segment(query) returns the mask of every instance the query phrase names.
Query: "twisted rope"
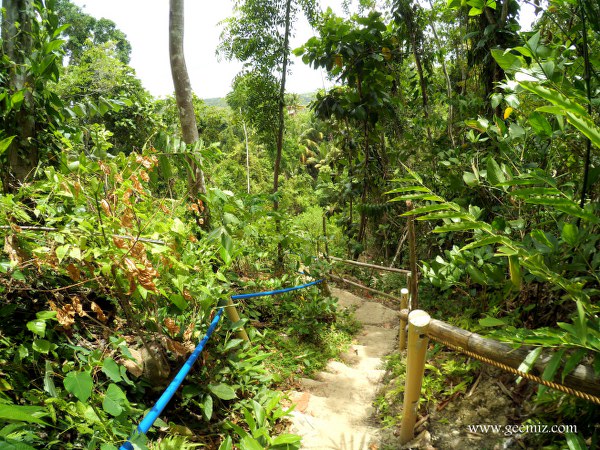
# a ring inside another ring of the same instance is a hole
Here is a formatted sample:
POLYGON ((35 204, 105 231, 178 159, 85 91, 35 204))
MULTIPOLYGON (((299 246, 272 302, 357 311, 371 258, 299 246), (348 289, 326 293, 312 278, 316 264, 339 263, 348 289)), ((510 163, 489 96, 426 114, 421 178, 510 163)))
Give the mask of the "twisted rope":
POLYGON ((535 375, 521 371, 515 368, 480 355, 436 337, 428 336, 433 340, 456 351, 460 352, 493 366, 526 379, 543 385, 547 387, 591 402, 600 405, 600 398, 590 394, 579 391, 561 384, 543 379, 535 375))

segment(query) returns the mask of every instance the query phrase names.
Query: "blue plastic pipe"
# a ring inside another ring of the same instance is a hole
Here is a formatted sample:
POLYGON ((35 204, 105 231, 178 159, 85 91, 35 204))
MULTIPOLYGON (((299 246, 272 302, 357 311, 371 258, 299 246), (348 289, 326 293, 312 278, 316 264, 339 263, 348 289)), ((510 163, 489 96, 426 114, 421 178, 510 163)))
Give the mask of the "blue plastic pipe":
POLYGON ((270 291, 255 293, 242 294, 232 295, 231 297, 233 300, 238 299, 245 299, 258 297, 275 295, 297 290, 305 288, 322 282, 322 279, 305 284, 289 288, 278 290, 270 291))
MULTIPOLYGON (((140 434, 146 434, 150 428, 169 402, 187 375, 207 343, 218 324, 223 313, 223 308, 220 308, 211 323, 205 335, 183 366, 153 407, 143 419, 137 428, 136 432, 140 434)), ((131 436, 120 448, 120 450, 134 450, 133 446, 130 442, 131 436)))

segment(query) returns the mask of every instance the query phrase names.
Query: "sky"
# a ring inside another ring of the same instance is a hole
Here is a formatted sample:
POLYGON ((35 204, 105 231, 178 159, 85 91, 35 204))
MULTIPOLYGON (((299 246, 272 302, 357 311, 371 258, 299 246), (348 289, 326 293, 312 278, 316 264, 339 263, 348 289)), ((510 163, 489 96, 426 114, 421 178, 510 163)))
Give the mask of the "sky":
MULTIPOLYGON (((169 0, 71 0, 87 13, 97 18, 103 17, 114 21, 119 29, 125 33, 132 46, 130 66, 134 68, 143 85, 156 97, 164 97, 173 93, 168 50, 168 30, 169 0)), ((201 98, 224 97, 231 89, 231 81, 242 68, 241 63, 219 60, 215 54, 223 26, 218 23, 232 15, 233 4, 232 0, 213 0, 209 3, 197 0, 187 0, 185 4, 185 28, 184 47, 186 63, 194 92, 201 98)), ((308 93, 331 85, 322 71, 317 71, 302 63, 299 58, 293 57, 292 72, 287 81, 287 91, 295 93, 308 93)), ((296 25, 296 34, 291 42, 292 49, 300 46, 308 40, 313 33, 307 22, 304 20, 296 25)), ((322 9, 330 6, 340 15, 340 0, 321 0, 322 9)), ((528 12, 520 23, 527 26, 531 21, 531 12, 528 12)))
MULTIPOLYGON (((168 30, 169 0, 71 0, 87 13, 97 18, 103 17, 114 21, 119 29, 125 33, 132 46, 130 66, 134 68, 144 87, 157 97, 164 97, 173 93, 168 50, 168 30)), ((189 0, 185 2, 185 26, 184 47, 186 63, 194 92, 201 98, 224 97, 231 89, 231 82, 242 67, 240 63, 217 59, 215 54, 222 28, 219 22, 231 16, 233 2, 229 0, 213 0, 209 2, 189 0)), ((287 91, 298 93, 312 92, 329 84, 322 73, 304 65, 300 59, 293 57, 292 73, 287 82, 287 91)), ((297 27, 297 32, 291 43, 293 48, 299 47, 313 34, 307 23, 300 23, 297 27)))

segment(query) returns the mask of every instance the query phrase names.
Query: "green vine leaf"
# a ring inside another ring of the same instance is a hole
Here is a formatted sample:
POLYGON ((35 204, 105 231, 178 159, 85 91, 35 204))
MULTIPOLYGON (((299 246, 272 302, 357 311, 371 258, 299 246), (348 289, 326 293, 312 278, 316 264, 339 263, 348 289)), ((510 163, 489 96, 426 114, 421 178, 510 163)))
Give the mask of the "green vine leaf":
POLYGON ((93 387, 93 381, 89 372, 75 372, 73 371, 68 373, 63 382, 65 389, 81 401, 85 403, 91 395, 93 387))

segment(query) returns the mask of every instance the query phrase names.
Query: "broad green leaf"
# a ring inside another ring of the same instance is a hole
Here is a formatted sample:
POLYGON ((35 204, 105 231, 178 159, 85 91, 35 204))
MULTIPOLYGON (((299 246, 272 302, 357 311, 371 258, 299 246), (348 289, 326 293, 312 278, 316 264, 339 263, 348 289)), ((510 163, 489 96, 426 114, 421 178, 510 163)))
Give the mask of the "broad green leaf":
POLYGON ((212 418, 213 410, 213 401, 212 396, 208 395, 206 395, 204 399, 203 406, 203 412, 206 419, 208 422, 212 418))
POLYGON ((514 122, 510 124, 509 129, 509 135, 514 139, 516 139, 525 136, 526 133, 523 127, 514 122))
POLYGON ((227 436, 222 442, 220 445, 218 450, 233 450, 233 444, 232 440, 230 436, 227 436))
POLYGON ((492 49, 491 53, 493 57, 501 68, 509 72, 513 72, 519 70, 524 64, 523 58, 519 56, 513 54, 508 50, 492 49))
POLYGON ((52 378, 54 373, 52 368, 52 364, 47 358, 45 362, 44 385, 44 389, 49 395, 53 397, 57 397, 57 393, 54 382, 52 378))
POLYGON ((411 200, 418 200, 431 201, 442 202, 445 200, 437 195, 425 194, 409 194, 403 195, 389 200, 389 202, 393 202, 411 200))
POLYGON ((555 90, 532 82, 524 81, 518 83, 523 87, 548 101, 554 105, 562 109, 567 118, 568 122, 570 123, 586 136, 595 146, 600 148, 600 128, 596 126, 583 106, 555 90))
MULTIPOLYGON (((565 377, 573 371, 581 361, 587 353, 586 349, 581 348, 576 350, 573 354, 569 356, 564 366, 561 377, 563 383, 565 378, 565 377)), ((559 326, 561 325, 559 322, 559 326)))
POLYGON ((561 236, 563 240, 570 245, 574 247, 577 243, 578 237, 578 227, 574 224, 569 223, 565 223, 561 231, 561 236))
POLYGON ((56 248, 55 252, 59 263, 62 261, 67 254, 69 250, 70 246, 68 243, 67 245, 63 245, 56 248))
POLYGON ((36 315, 37 319, 44 320, 51 320, 56 318, 57 313, 54 311, 41 311, 36 313, 36 315))
MULTIPOLYGON (((36 448, 24 443, 24 442, 14 440, 9 438, 5 438, 6 440, 0 441, 0 450, 37 450, 36 448)), ((1 433, 4 429, 0 431, 1 433)))
POLYGON ((177 306, 181 311, 185 311, 188 307, 188 303, 187 302, 183 296, 179 294, 172 293, 172 294, 168 296, 170 302, 177 306))
POLYGON ((537 196, 562 195, 561 191, 555 188, 541 187, 536 187, 532 188, 523 188, 512 191, 511 195, 520 197, 526 200, 530 197, 537 196))
POLYGON ((118 448, 112 444, 104 443, 100 446, 100 450, 118 450, 118 448))
POLYGON ((84 403, 88 400, 92 393, 93 385, 93 381, 89 372, 80 372, 70 371, 63 381, 64 386, 67 391, 84 403))
POLYGON ((434 212, 421 216, 416 219, 421 220, 429 220, 450 219, 459 219, 468 220, 470 216, 464 213, 455 211, 443 211, 439 212, 434 212))
POLYGON ((49 414, 44 408, 35 406, 24 406, 8 404, 0 404, 0 419, 7 420, 13 422, 20 422, 35 423, 45 425, 49 425, 36 416, 45 416, 49 414))
POLYGON ((47 340, 43 339, 37 339, 33 341, 32 348, 37 352, 45 354, 48 354, 51 348, 51 342, 47 340))
POLYGON ((426 213, 434 211, 443 211, 449 209, 449 205, 445 203, 441 204, 434 204, 421 207, 413 209, 401 214, 401 216, 408 216, 426 213))
POLYGON ((104 411, 113 416, 118 416, 122 413, 124 409, 123 405, 126 404, 127 400, 125 394, 116 384, 112 383, 109 385, 102 403, 103 409, 104 411))
POLYGON ((522 81, 518 83, 524 88, 548 101, 554 105, 562 108, 565 112, 569 112, 581 116, 587 116, 587 112, 585 108, 579 104, 568 98, 564 95, 553 89, 535 82, 527 81, 522 81))
POLYGON ((518 256, 513 255, 508 257, 510 279, 513 285, 517 288, 521 288, 522 278, 522 272, 520 262, 518 256))
POLYGON ((45 320, 35 319, 36 320, 29 321, 26 325, 29 330, 35 334, 36 334, 41 337, 45 337, 46 326, 46 322, 45 320))
POLYGON ((459 222, 457 223, 446 224, 441 226, 436 227, 433 231, 436 233, 448 232, 463 231, 479 229, 484 229, 490 226, 482 222, 459 222))
POLYGON ((588 450, 588 446, 582 436, 572 433, 565 433, 565 436, 569 450, 588 450))
POLYGON ((513 178, 513 179, 505 181, 506 182, 499 183, 499 186, 511 186, 530 185, 534 185, 540 183, 536 180, 531 178, 513 178))
POLYGON ((10 136, 10 137, 0 140, 0 156, 8 149, 13 140, 16 136, 10 136))
POLYGON ((467 185, 471 187, 475 186, 479 184, 479 180, 476 175, 470 172, 464 172, 463 175, 463 180, 467 185))
POLYGON ((503 95, 500 93, 495 93, 491 95, 491 105, 493 109, 497 108, 500 104, 503 98, 503 95))
POLYGON ((45 53, 49 53, 59 49, 65 42, 64 40, 58 39, 57 40, 53 40, 49 42, 44 45, 44 51, 45 53))
POLYGON ((600 130, 588 116, 582 116, 567 112, 566 116, 569 123, 570 123, 574 126, 590 140, 592 144, 599 148, 600 148, 600 130))
POLYGON ((244 436, 246 437, 242 438, 239 444, 240 450, 264 450, 264 446, 261 445, 257 440, 250 436, 244 436))
POLYGON ((419 192, 431 192, 431 190, 425 187, 421 186, 411 185, 413 186, 405 186, 401 187, 385 192, 386 195, 397 193, 410 192, 414 191, 419 192))
POLYGON ((293 444, 299 443, 301 441, 301 437, 297 435, 291 434, 283 434, 274 438, 271 443, 274 447, 274 445, 293 444))
POLYGON ((244 419, 251 433, 254 433, 257 429, 257 424, 249 409, 243 407, 243 411, 244 419))
POLYGON ((506 178, 500 167, 496 161, 492 157, 488 157, 486 162, 487 174, 487 178, 490 183, 495 186, 506 181, 506 178))
POLYGON ((534 112, 530 114, 527 120, 536 134, 539 136, 547 138, 552 136, 553 131, 551 126, 549 122, 544 115, 534 111, 534 112))
POLYGON ((186 229, 185 225, 179 218, 175 218, 172 223, 171 230, 172 231, 177 234, 181 235, 185 235, 186 231, 186 229))
POLYGON ((225 384, 221 383, 220 384, 214 385, 208 384, 208 388, 214 395, 223 400, 231 400, 237 397, 235 391, 229 386, 225 384))
MULTIPOLYGON (((525 359, 518 368, 518 370, 525 373, 529 373, 535 362, 539 357, 542 351, 542 347, 537 347, 529 353, 525 359)), ((518 383, 523 379, 519 376, 516 381, 518 383)))
POLYGON ((110 378, 114 382, 118 382, 123 381, 120 372, 120 368, 118 364, 111 358, 106 358, 103 362, 102 368, 102 372, 110 378))
MULTIPOLYGON (((544 369, 542 376, 542 380, 552 381, 562 361, 562 357, 566 350, 565 349, 561 349, 553 355, 548 363, 544 369)), ((547 388, 546 386, 540 385, 538 389, 538 394, 542 394, 547 388)))
POLYGON ((500 319, 492 317, 484 317, 486 318, 479 319, 479 324, 484 327, 485 327, 506 326, 506 322, 500 319))
POLYGON ((491 245, 499 243, 503 243, 506 245, 510 244, 510 240, 503 236, 490 236, 485 238, 476 240, 477 241, 472 242, 461 248, 461 251, 482 247, 487 245, 491 245))

